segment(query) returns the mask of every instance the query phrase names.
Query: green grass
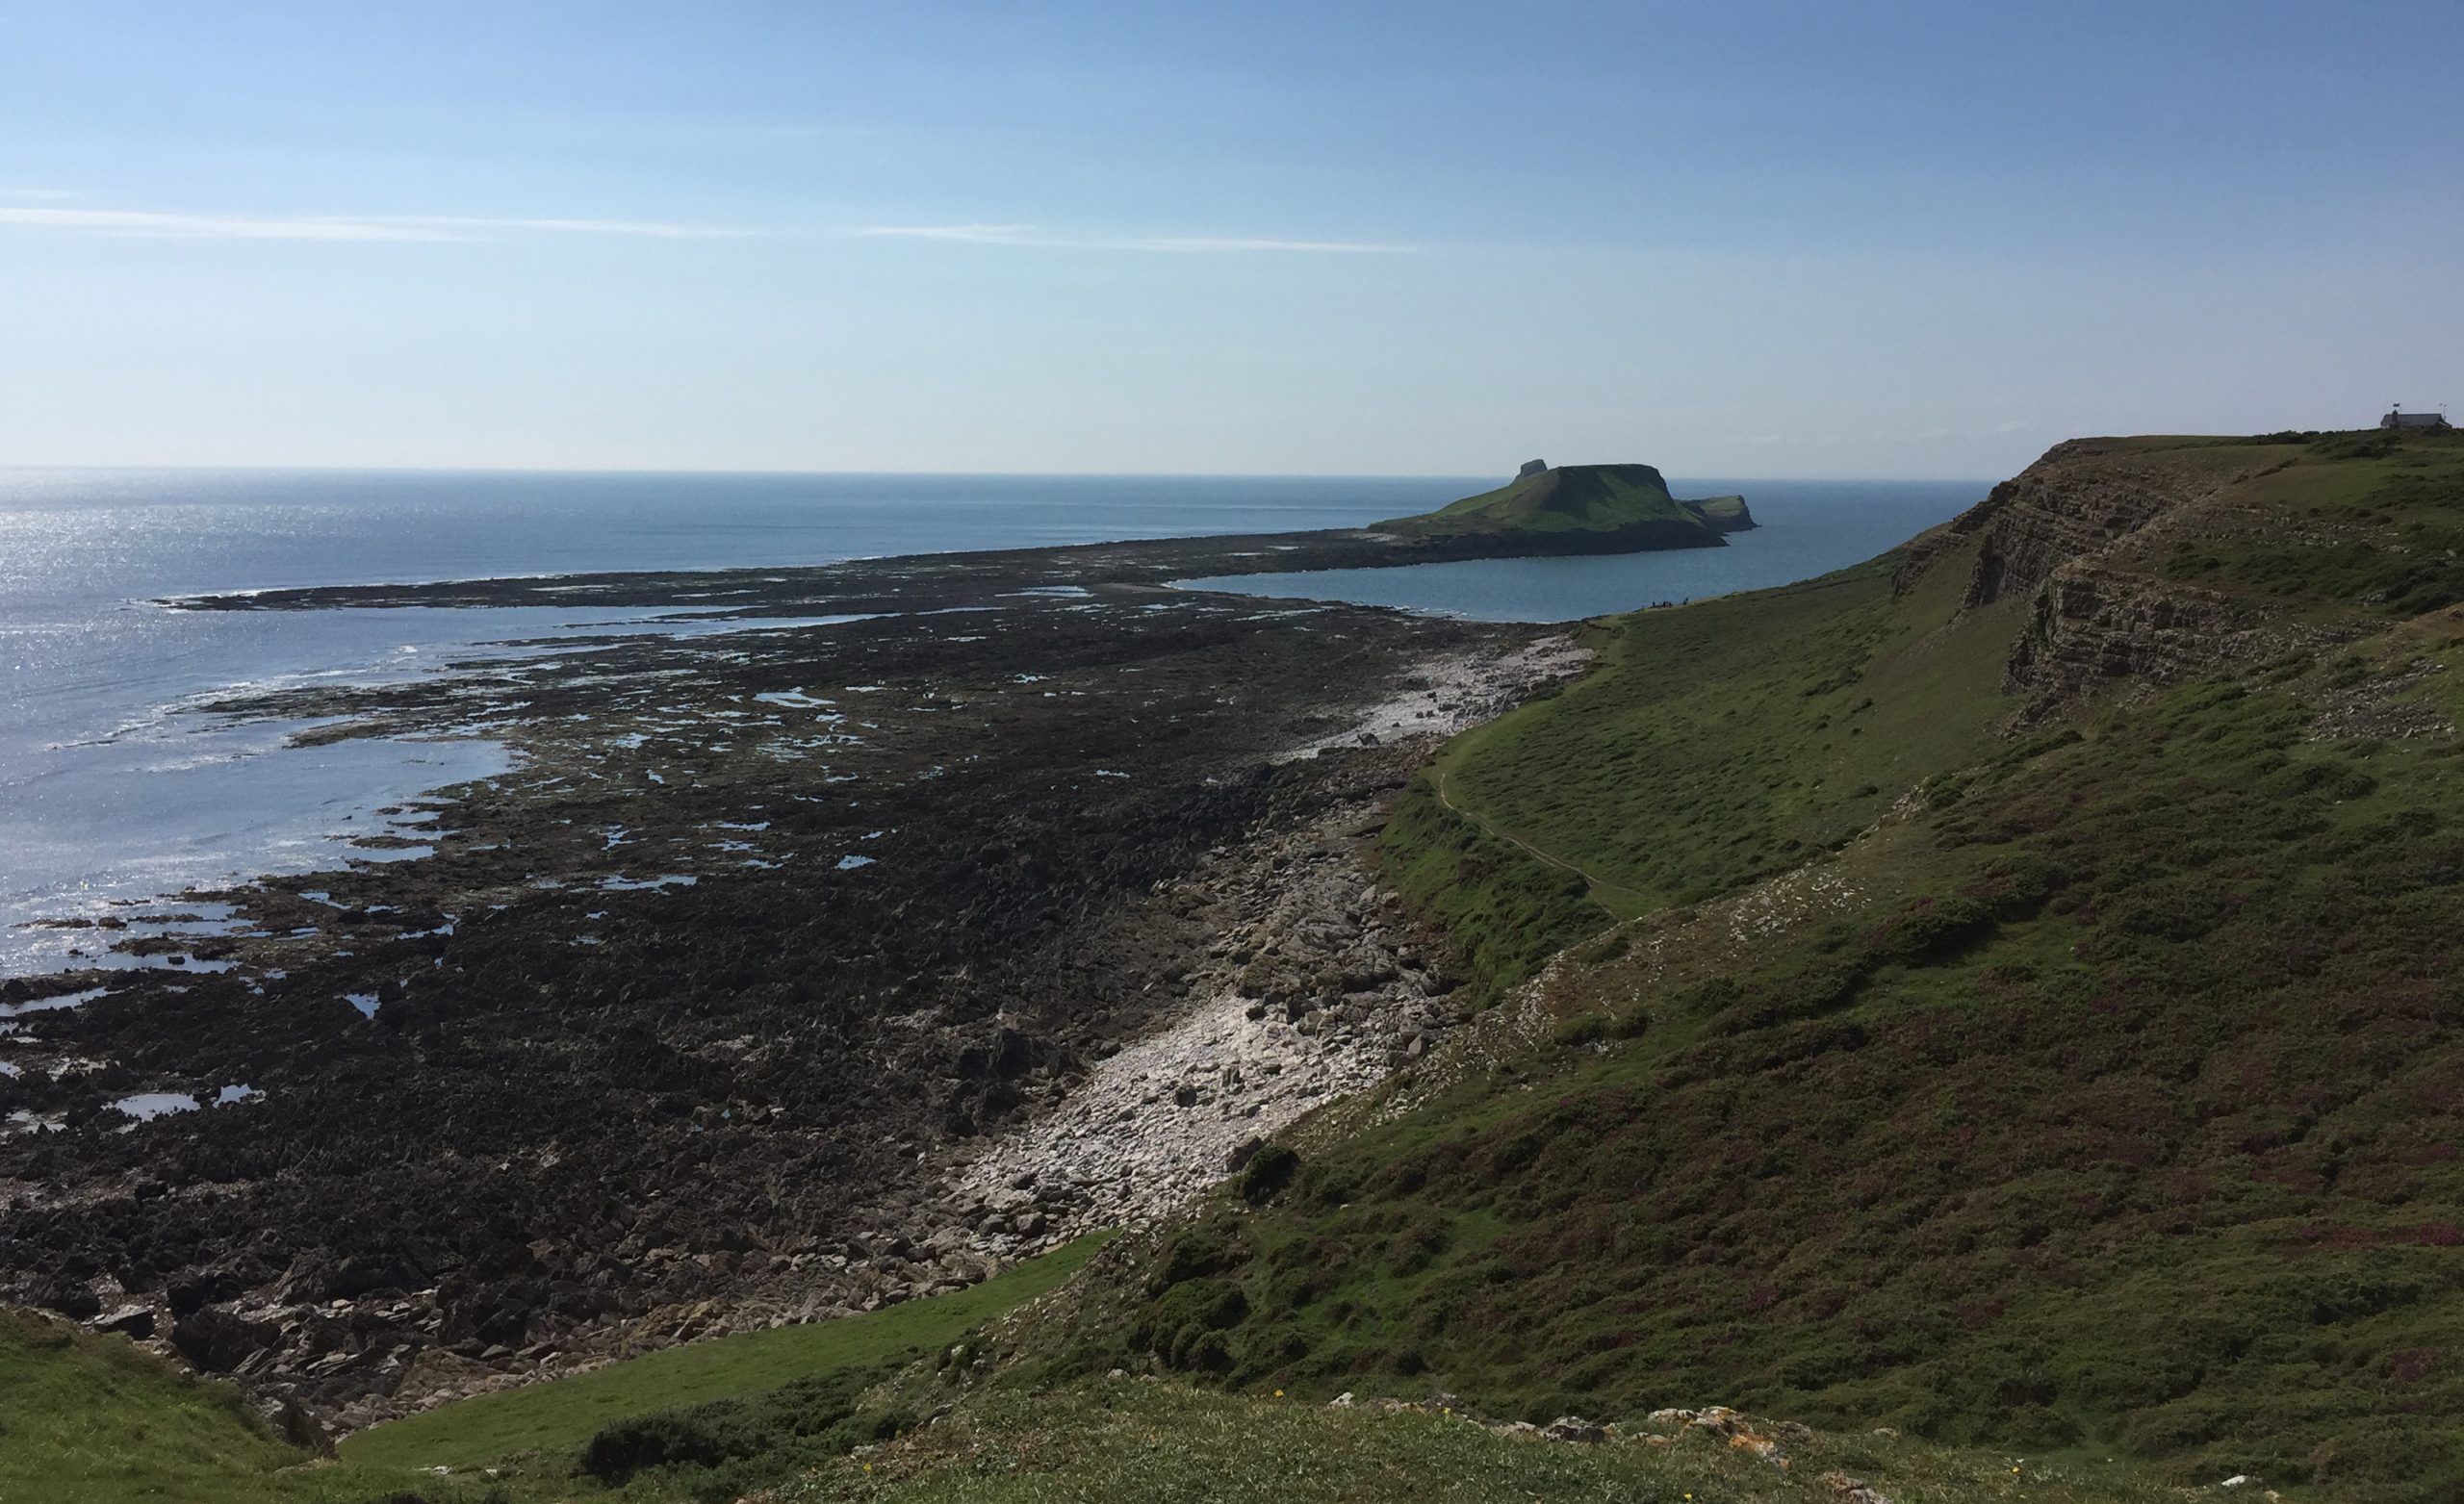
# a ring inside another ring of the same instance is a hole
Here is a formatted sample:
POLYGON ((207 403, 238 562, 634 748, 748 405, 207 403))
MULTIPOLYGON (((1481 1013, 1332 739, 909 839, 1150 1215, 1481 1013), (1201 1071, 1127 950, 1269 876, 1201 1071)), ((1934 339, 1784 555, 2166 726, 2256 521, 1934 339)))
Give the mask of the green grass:
POLYGON ((1732 524, 1746 521, 1750 516, 1745 498, 1737 494, 1698 499, 1684 503, 1713 524, 1732 524))
MULTIPOLYGON (((1951 540, 1920 574, 1888 559, 1808 585, 1599 624, 1600 666, 1583 681, 1454 742, 1387 829, 1389 871, 1447 924, 1475 977, 1495 990, 1576 936, 1570 963, 1524 999, 1550 1028, 1493 1035, 1493 1061, 1458 1081, 1402 1085, 1351 1134, 1312 1134, 1291 1189, 1262 1206, 1225 1204, 1142 1262, 1138 1281, 1091 1301, 1076 1342, 1089 1364, 1153 1364, 1253 1390, 1455 1393, 1523 1418, 1720 1401, 1849 1430, 1883 1422, 1939 1441, 2134 1456, 2179 1483, 2247 1471, 2374 1501, 2464 1498, 2464 757, 2455 739, 2314 740, 2319 707, 2430 663, 2408 696, 2456 713, 2464 619, 2356 599, 2330 574, 2286 602, 2300 618, 2375 633, 2328 660, 2236 661, 2212 680, 2072 705, 2067 721, 2015 738, 2001 675, 2030 601, 1964 606, 1974 543, 1951 540)), ((2071 446, 2071 461, 2186 468, 2210 509, 2114 565, 2164 574, 2161 548, 2301 535, 2284 520, 2341 496, 2384 511, 2392 467, 2443 465, 2442 450, 2145 441, 2071 446)))
POLYGON ((368 1430, 348 1439, 340 1450, 346 1463, 375 1466, 473 1466, 522 1454, 547 1454, 579 1447, 610 1421, 752 1395, 818 1374, 876 1369, 937 1351, 984 1321, 1064 1283, 1102 1245, 1101 1236, 1086 1238, 968 1289, 850 1318, 786 1327, 673 1347, 572 1378, 480 1396, 368 1430))
POLYGON ((1944 1440, 2114 1449, 2166 1461, 2172 1477, 2248 1470, 2422 1502, 2464 1494, 2464 1095, 2453 1088, 2464 975, 2464 763, 2449 746, 2336 747, 2301 741, 2307 712, 2285 694, 2199 685, 1968 775, 1958 797, 1829 864, 1850 897, 1834 916, 1739 945, 1719 909, 1643 932, 1700 944, 1714 964, 1688 971, 1636 947, 1560 981, 1557 1007, 1620 1020, 1307 1157, 1293 1191, 1268 1209, 1225 1207, 1156 1260, 1111 1327, 1117 1354, 1322 1396, 1338 1389, 1449 1389, 1523 1417, 1719 1400, 1837 1426, 1888 1423, 1944 1440))
POLYGON ((0 1500, 10 1504, 88 1504, 201 1500, 244 1504, 449 1504, 606 1497, 650 1501, 729 1497, 916 1421, 893 1406, 868 1406, 864 1390, 915 1361, 937 1356, 979 1325, 1068 1280, 1105 1240, 1090 1236, 969 1289, 867 1314, 687 1344, 569 1378, 453 1403, 348 1438, 338 1461, 319 1462, 274 1436, 230 1386, 203 1380, 120 1338, 100 1337, 27 1313, 0 1310, 0 1500), (612 1490, 576 1467, 596 1437, 630 1426, 630 1433, 717 1439, 729 1452, 706 1465, 651 1466, 612 1490))
POLYGON ((1117 1500, 1278 1504, 1461 1501, 1465 1504, 1527 1504, 1537 1499, 1630 1504, 1839 1504, 1839 1479, 1864 1483, 1900 1504, 1965 1504, 2020 1499, 2039 1504, 2154 1504, 2180 1496, 2120 1467, 1937 1448, 1891 1436, 1828 1436, 1762 1423, 1788 1465, 1784 1467, 1702 1430, 1678 1425, 1621 1427, 1610 1444, 1561 1444, 1498 1434, 1457 1416, 1200 1392, 1177 1386, 1117 1379, 1054 1392, 983 1394, 966 1401, 942 1424, 898 1444, 835 1461, 783 1491, 781 1503, 1106 1504, 1117 1500))
POLYGON ((233 1479, 260 1479, 299 1455, 269 1432, 229 1386, 190 1378, 120 1338, 94 1335, 28 1313, 0 1309, 0 1501, 198 1499, 217 1497, 233 1479))
POLYGON ((1593 671, 1564 692, 1459 736, 1401 797, 1384 842, 1390 878, 1449 929, 1474 979, 1488 994, 1524 977, 1541 958, 1618 919, 1731 891, 1845 843, 1916 784, 1985 754, 2012 707, 1999 687, 2017 601, 1968 614, 1960 632, 1939 630, 1958 607, 1963 570, 1937 566, 1905 597, 1892 593, 1898 554, 1808 583, 1609 620, 1587 634, 1600 657, 1593 671))
POLYGON ((2398 445, 2374 436, 2339 436, 2310 445, 2295 464, 2270 480, 2267 497, 2274 525, 2182 542, 2164 562, 2165 573, 2173 579, 2256 591, 2273 598, 2309 598, 2388 616, 2413 616, 2464 600, 2464 437, 2426 434, 2398 445))

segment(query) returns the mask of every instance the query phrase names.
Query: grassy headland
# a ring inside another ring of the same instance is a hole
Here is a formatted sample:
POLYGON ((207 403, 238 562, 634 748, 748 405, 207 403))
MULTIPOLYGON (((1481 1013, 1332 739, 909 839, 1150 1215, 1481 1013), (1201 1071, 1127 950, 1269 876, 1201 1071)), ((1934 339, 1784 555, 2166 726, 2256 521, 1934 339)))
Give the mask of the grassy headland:
POLYGON ((2247 1471, 2352 1498, 2427 1500, 2464 1495, 2464 1100, 2452 1088, 2464 1030, 2456 913, 2464 912, 2464 810, 2451 668, 2464 647, 2440 541, 2464 514, 2464 443, 2329 439, 2104 441, 2065 446, 1961 521, 1873 565, 1801 586, 1597 623, 1598 669, 1576 686, 1460 738, 1410 792, 1387 834, 1394 878, 1444 918, 1494 991, 1582 939, 1492 1017, 1488 1043, 1314 1131, 1267 1184, 1168 1241, 1078 1337, 1101 1362, 1143 1361, 1248 1388, 1456 1394, 1526 1419, 1721 1401, 1841 1428, 1887 1424, 1940 1440, 2138 1455, 2185 1483, 2247 1471))
POLYGON ((1645 464, 1555 467, 1523 477, 1494 491, 1465 497, 1435 511, 1373 523, 1376 529, 1420 538, 1546 539, 1562 548, 1593 541, 1624 549, 1716 545, 1721 533, 1754 526, 1742 497, 1726 497, 1694 503, 1673 499, 1659 472, 1645 464))

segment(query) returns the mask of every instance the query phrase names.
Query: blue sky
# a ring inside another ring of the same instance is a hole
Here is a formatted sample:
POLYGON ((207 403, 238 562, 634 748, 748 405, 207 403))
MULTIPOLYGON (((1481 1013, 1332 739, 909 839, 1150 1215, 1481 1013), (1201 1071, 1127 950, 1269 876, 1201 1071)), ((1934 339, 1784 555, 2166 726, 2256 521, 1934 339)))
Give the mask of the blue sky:
POLYGON ((1193 5, 214 3, 0 2, 0 464, 245 464, 1205 472, 1493 472, 1522 460, 1646 460, 1692 475, 2002 475, 2073 433, 2363 424, 2392 400, 2463 408, 2464 5, 2141 0, 2134 4, 1193 5))

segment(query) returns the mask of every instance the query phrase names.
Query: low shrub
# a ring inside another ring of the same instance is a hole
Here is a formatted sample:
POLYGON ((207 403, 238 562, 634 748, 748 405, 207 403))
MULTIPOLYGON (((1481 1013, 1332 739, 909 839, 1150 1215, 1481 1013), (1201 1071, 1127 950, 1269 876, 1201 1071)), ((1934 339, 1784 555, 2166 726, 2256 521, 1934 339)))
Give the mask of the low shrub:
POLYGON ((680 1466, 712 1467, 732 1456, 730 1444, 706 1420, 685 1414, 664 1414, 617 1421, 601 1430, 584 1447, 578 1464, 581 1471, 604 1484, 621 1487, 639 1472, 654 1468, 680 1466))
POLYGON ((1252 1205, 1263 1205, 1289 1187, 1300 1169, 1300 1159, 1295 1150, 1282 1143, 1269 1143, 1258 1150, 1244 1169, 1240 1184, 1240 1192, 1244 1200, 1252 1205))

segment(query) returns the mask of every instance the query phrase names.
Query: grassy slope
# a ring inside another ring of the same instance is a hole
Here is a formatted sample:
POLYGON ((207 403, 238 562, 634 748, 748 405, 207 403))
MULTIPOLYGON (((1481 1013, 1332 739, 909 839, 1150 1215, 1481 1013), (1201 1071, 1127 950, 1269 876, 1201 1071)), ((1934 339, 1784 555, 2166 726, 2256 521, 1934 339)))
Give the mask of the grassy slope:
POLYGON ((1393 875, 1402 889, 1440 915, 1488 991, 1521 979, 1542 956, 1618 919, 1730 890, 1850 840, 1916 781, 1983 754, 2006 707, 1998 689, 2009 635, 2019 620, 2017 600, 1977 614, 1969 630, 1941 633, 1964 582, 1964 553, 1930 571, 1907 598, 1893 598, 1894 555, 1806 584, 1650 612, 1592 629, 1596 670, 1566 692, 1458 737, 1400 800, 1388 842, 1393 875), (1510 844, 1519 838, 1570 866, 1539 861, 1510 844))
MULTIPOLYGON (((1910 594, 1891 598, 1883 570, 1611 624, 1600 671, 1582 685, 1463 739, 1440 765, 1456 815, 1426 779, 1390 830, 1399 876, 1455 924, 1487 975, 1512 976, 1564 936, 1606 930, 1532 997, 1557 1033, 1491 1072, 1403 1088, 1376 1127, 1310 1151, 1296 1185, 1259 1210, 1227 1205, 1159 1258, 1084 1338, 1249 1385, 1450 1390, 1527 1417, 1722 1400, 1827 1424, 1894 1423, 1942 1439, 2137 1451, 2194 1480, 2247 1469, 2365 1499, 2464 1497, 2464 1093, 2454 1086, 2464 1011, 2464 780, 2451 736, 2387 743, 2310 739, 2315 711, 2421 662, 2454 664, 2464 621, 2408 611, 2379 581, 2416 578, 2405 529, 2464 515, 2464 447, 2355 453, 2347 442, 2283 450, 2287 466, 2227 494, 2194 532, 2148 537, 2140 567, 2204 550, 2228 560, 2296 546, 2348 558, 2358 532, 2379 563, 2288 599, 2275 567, 2200 572, 2308 618, 2381 633, 2324 658, 2245 664, 2212 681, 2091 707, 2050 734, 2004 742, 1998 675, 2021 604, 1954 616, 1967 558, 1951 548, 1910 594), (1588 880, 1530 855, 1508 836, 1587 871, 1588 880)), ((2452 676, 2431 675, 2399 693, 2464 712, 2452 676)), ((2130 447, 2133 464, 2169 463, 2154 443, 2130 447)))
POLYGON ((1495 491, 1463 498, 1432 512, 1375 523, 1379 528, 1431 535, 1545 532, 1608 532, 1648 523, 1664 523, 1673 534, 1704 530, 1701 520, 1672 499, 1658 472, 1646 465, 1563 466, 1517 480, 1495 491))
POLYGON ((973 1399, 949 1422, 894 1446, 837 1461, 783 1493, 783 1504, 821 1501, 964 1501, 968 1504, 1040 1504, 1105 1500, 1203 1500, 1213 1504, 1307 1504, 1311 1501, 1496 1504, 1569 1499, 1623 1504, 1698 1499, 1707 1504, 1840 1504, 1844 1492, 1829 1479, 1844 1476, 1876 1488, 1898 1504, 1955 1504, 2022 1498, 2041 1504, 2153 1504, 2179 1496, 2112 1467, 2044 1466, 1997 1454, 1946 1451, 1886 1436, 1824 1437, 1775 1427, 1789 1465, 1785 1469, 1703 1432, 1675 1427, 1667 1445, 1636 1437, 1618 1445, 1561 1445, 1505 1437, 1450 1416, 1219 1395, 1124 1379, 1030 1396, 1001 1393, 973 1399))
POLYGON ((229 1386, 181 1378, 170 1366, 121 1338, 100 1337, 29 1313, 0 1310, 0 1500, 211 1498, 232 1480, 259 1478, 298 1456, 268 1431, 229 1386))
POLYGON ((713 1482, 768 1481, 902 1419, 895 1412, 863 1412, 855 1396, 891 1370, 942 1350, 983 1322, 1067 1280, 1102 1241, 1091 1237, 973 1288, 860 1316, 683 1345, 565 1380, 473 1398, 363 1433, 345 1441, 340 1464, 318 1464, 274 1437, 228 1386, 203 1381, 118 1338, 101 1338, 29 1314, 0 1311, 0 1499, 13 1504, 117 1504, 124 1500, 216 1500, 219 1504, 347 1504, 618 1497, 656 1501, 700 1497, 713 1482), (707 1467, 654 1468, 619 1491, 575 1472, 575 1460, 603 1426, 654 1415, 762 1451, 707 1467), (865 1429, 833 1425, 843 1415, 865 1429))
POLYGON ((1101 1240, 1091 1237, 967 1290, 901 1305, 860 1317, 776 1329, 669 1348, 574 1378, 482 1395, 362 1432, 343 1443, 345 1461, 372 1466, 472 1466, 519 1454, 547 1454, 578 1447, 615 1419, 757 1394, 812 1375, 849 1369, 872 1370, 944 1347, 983 1321, 1060 1284, 1082 1265, 1101 1240))

